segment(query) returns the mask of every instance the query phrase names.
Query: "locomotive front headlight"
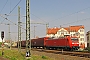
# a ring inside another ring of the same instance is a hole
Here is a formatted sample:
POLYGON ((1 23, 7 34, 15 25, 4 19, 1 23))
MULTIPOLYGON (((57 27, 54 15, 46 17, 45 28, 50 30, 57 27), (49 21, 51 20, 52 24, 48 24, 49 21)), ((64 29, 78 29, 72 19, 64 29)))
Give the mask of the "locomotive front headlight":
POLYGON ((78 44, 80 43, 75 43, 78 44))
POLYGON ((76 43, 71 43, 74 44, 76 43))

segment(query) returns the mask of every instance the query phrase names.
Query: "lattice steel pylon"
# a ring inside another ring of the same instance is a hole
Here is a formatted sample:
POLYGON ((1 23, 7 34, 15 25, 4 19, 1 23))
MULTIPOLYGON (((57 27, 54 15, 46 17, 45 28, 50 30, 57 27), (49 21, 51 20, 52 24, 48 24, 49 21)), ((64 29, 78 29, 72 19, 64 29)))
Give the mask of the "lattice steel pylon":
POLYGON ((31 55, 31 46, 30 33, 30 5, 29 7, 30 0, 26 0, 26 57, 30 57, 31 55))
POLYGON ((21 27, 20 16, 20 7, 18 5, 18 51, 21 52, 21 27))

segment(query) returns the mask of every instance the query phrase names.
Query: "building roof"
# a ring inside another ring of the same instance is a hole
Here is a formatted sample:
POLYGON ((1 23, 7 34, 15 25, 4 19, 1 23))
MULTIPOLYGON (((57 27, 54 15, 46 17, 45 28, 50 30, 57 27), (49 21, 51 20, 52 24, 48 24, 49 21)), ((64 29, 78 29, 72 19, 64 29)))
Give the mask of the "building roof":
POLYGON ((47 34, 56 34, 57 32, 60 28, 54 27, 56 28, 48 28, 48 30, 47 34))
MULTIPOLYGON (((63 28, 69 32, 69 31, 72 32, 78 32, 79 29, 82 28, 84 29, 84 26, 82 25, 78 25, 80 26, 74 26, 64 27, 63 28)), ((48 28, 47 34, 56 34, 58 30, 59 30, 63 27, 60 28, 54 27, 56 28, 48 28)))
POLYGON ((78 32, 79 29, 82 28, 84 29, 84 26, 80 25, 81 26, 69 26, 70 32, 78 32))
POLYGON ((69 27, 64 27, 65 30, 69 31, 69 27))

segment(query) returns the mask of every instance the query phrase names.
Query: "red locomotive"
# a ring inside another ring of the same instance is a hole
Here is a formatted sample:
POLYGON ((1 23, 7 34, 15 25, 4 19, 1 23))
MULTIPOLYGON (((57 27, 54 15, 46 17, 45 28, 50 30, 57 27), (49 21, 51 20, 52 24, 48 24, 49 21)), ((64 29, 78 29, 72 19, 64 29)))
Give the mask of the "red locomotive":
POLYGON ((67 37, 55 39, 50 39, 46 40, 46 48, 49 49, 59 49, 72 50, 77 50, 79 47, 79 43, 78 38, 74 37, 71 37, 67 36, 67 37))

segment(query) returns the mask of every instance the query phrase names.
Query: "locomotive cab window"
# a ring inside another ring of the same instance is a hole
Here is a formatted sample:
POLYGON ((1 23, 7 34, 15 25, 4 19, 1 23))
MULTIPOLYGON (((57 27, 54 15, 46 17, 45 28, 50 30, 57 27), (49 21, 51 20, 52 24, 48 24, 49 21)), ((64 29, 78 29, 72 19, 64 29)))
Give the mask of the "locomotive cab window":
POLYGON ((78 38, 71 38, 71 40, 78 40, 78 38))

